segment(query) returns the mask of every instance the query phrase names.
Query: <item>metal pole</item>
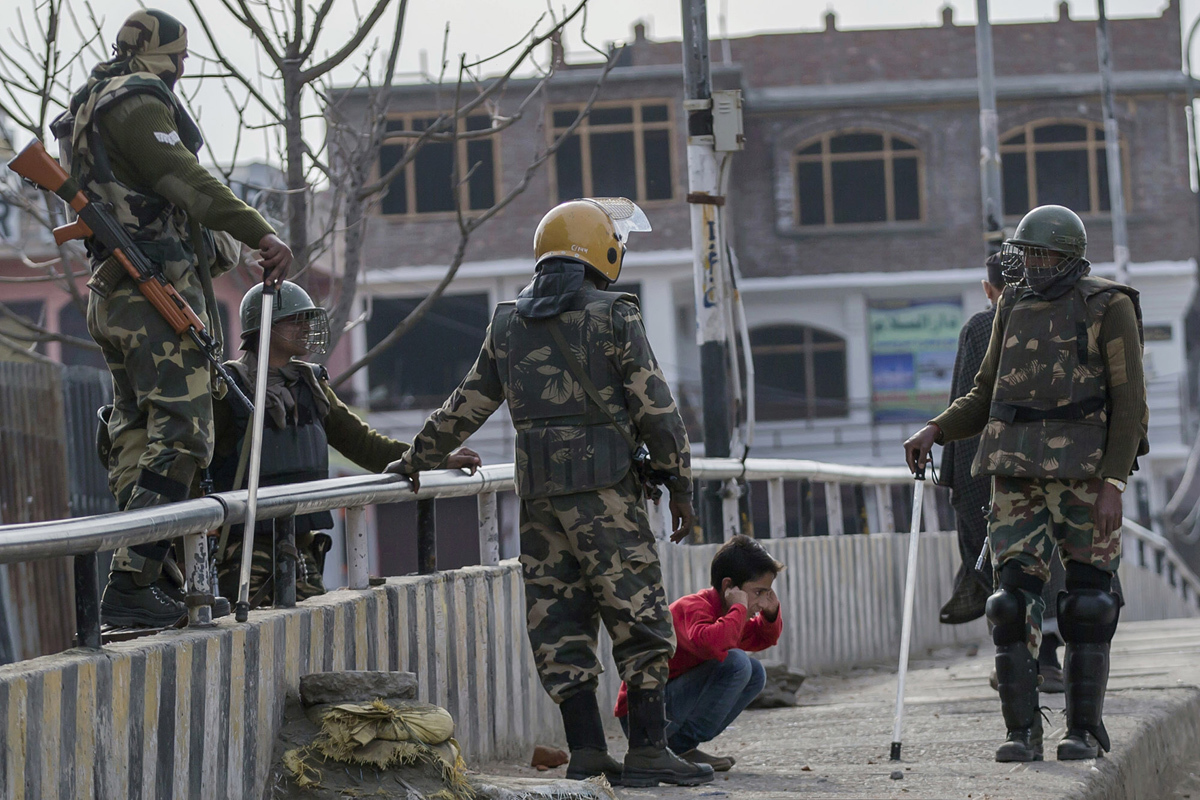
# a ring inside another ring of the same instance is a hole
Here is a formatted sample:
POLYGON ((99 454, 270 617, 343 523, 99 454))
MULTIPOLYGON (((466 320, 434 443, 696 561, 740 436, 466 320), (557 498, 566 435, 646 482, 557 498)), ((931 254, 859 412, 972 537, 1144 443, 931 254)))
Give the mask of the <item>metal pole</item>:
POLYGON ((900 654, 899 658, 894 727, 889 760, 897 761, 901 760, 902 734, 904 707, 904 695, 911 640, 912 621, 915 598, 915 586, 917 575, 917 563, 924 494, 924 474, 923 470, 916 475, 911 522, 903 606, 903 616, 900 654))
POLYGON ((349 589, 366 589, 369 585, 369 563, 365 516, 365 509, 360 506, 346 507, 345 522, 345 552, 347 568, 347 581, 349 589))
POLYGON ((101 636, 100 591, 97 553, 74 556, 74 582, 77 635, 77 647, 100 650, 102 642, 101 636))
POLYGON ((189 627, 205 627, 213 625, 213 582, 210 571, 207 531, 183 537, 184 543, 184 565, 186 592, 186 602, 188 609, 189 627))
POLYGON ((1118 125, 1115 115, 1112 82, 1112 59, 1105 4, 1105 0, 1098 0, 1097 44, 1102 91, 1102 102, 1105 130, 1105 144, 1109 185, 1109 196, 1117 283, 1128 283, 1129 254, 1122 174, 1118 125))
POLYGON ((985 252, 989 256, 1000 249, 1004 213, 1001 170, 998 135, 998 124, 994 72, 994 55, 987 0, 976 0, 978 19, 975 32, 980 113, 980 165, 985 252))
POLYGON ((435 500, 431 499, 417 500, 417 527, 418 569, 419 574, 431 574, 437 571, 437 552, 435 500))
POLYGON ((297 598, 296 591, 297 561, 297 553, 295 541, 295 517, 291 515, 274 519, 274 550, 275 554, 274 565, 274 607, 279 608, 295 608, 297 598))
MULTIPOLYGON (((691 221, 697 326, 697 342, 700 349, 705 452, 706 457, 728 457, 730 453, 731 423, 728 367, 729 349, 725 310, 728 296, 726 253, 721 223, 721 209, 726 199, 720 194, 720 168, 714 147, 711 80, 706 0, 681 0, 683 28, 683 67, 685 87, 685 108, 688 112, 688 144, 687 151, 691 221)), ((700 515, 705 541, 723 542, 723 502, 721 481, 708 481, 700 496, 700 515)))

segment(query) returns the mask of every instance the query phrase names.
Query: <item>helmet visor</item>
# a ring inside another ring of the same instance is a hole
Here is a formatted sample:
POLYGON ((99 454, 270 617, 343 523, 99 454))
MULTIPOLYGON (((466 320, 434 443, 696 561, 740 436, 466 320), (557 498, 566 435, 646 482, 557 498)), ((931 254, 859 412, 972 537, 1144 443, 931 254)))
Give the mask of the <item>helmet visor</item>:
POLYGON ((1021 288, 1029 288, 1035 292, 1039 292, 1051 285, 1061 276, 1079 266, 1081 259, 1053 249, 1009 241, 1004 243, 1001 250, 1001 264, 1006 283, 1021 288))
POLYGON ((614 198, 587 198, 588 201, 597 205, 608 215, 613 222, 616 233, 622 244, 627 244, 630 232, 650 232, 652 228, 644 211, 635 202, 623 197, 614 198))

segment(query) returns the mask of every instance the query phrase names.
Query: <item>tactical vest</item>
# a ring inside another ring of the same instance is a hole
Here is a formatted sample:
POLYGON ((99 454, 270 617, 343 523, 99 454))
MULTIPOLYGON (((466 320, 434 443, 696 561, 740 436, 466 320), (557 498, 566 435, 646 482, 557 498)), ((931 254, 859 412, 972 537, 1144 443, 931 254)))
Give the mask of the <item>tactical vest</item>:
POLYGON ((1087 479, 1096 476, 1106 447, 1109 414, 1108 377, 1103 345, 1099 340, 1102 319, 1111 302, 1122 292, 1132 298, 1141 330, 1141 313, 1137 290, 1104 279, 1085 276, 1066 294, 1050 302, 1025 291, 1001 309, 1002 348, 993 391, 989 420, 983 432, 972 468, 972 474, 1047 479, 1087 479))
POLYGON ((580 291, 571 307, 556 318, 567 343, 615 417, 616 423, 585 394, 548 330, 552 321, 519 317, 513 302, 499 303, 492 322, 493 350, 516 432, 515 469, 517 495, 526 500, 608 488, 620 482, 630 470, 632 453, 626 437, 616 425, 620 425, 632 436, 634 431, 624 397, 623 378, 617 367, 616 355, 621 344, 614 339, 612 307, 621 298, 637 303, 632 295, 594 290, 580 291))
MULTIPOLYGON (((260 486, 275 486, 284 484, 327 479, 329 475, 328 442, 325 427, 325 419, 320 416, 309 383, 301 380, 296 398, 296 424, 281 429, 276 427, 268 415, 264 420, 260 475, 260 486)), ((211 469, 214 484, 218 492, 245 488, 245 477, 242 486, 233 487, 242 447, 248 446, 250 414, 240 403, 231 403, 238 448, 227 458, 213 463, 211 469)), ((296 516, 296 535, 315 530, 326 530, 333 527, 333 519, 329 510, 296 516)), ((236 371, 231 371, 240 388, 249 396, 253 396, 253 388, 245 385, 236 371)), ((271 520, 259 521, 259 527, 271 530, 271 520)))
MULTIPOLYGON (((60 153, 69 155, 70 172, 93 200, 106 203, 149 259, 162 267, 166 277, 182 292, 189 282, 194 282, 194 253, 185 212, 154 192, 125 185, 115 175, 97 123, 101 116, 132 96, 140 94, 153 96, 173 110, 182 143, 196 154, 202 145, 198 130, 174 94, 161 79, 152 74, 140 72, 99 81, 73 115, 69 111, 55 120, 51 130, 60 143, 60 153)), ((89 249, 94 259, 106 255, 92 249, 89 242, 89 249)))

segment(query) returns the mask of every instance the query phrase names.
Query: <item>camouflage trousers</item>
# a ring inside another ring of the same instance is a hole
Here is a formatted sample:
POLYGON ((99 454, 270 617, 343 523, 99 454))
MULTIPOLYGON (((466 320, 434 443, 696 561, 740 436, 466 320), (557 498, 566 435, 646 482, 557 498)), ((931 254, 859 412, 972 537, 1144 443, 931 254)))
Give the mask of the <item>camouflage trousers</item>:
MULTIPOLYGON (((322 568, 329 538, 327 534, 310 532, 296 535, 296 546, 299 558, 296 568, 296 600, 302 600, 326 593, 323 577, 322 568)), ((236 526, 231 530, 225 553, 217 564, 218 585, 221 595, 233 601, 238 598, 243 540, 241 526, 236 526)), ((273 578, 275 567, 273 551, 274 544, 272 530, 256 529, 253 554, 251 560, 249 595, 251 600, 258 594, 269 578, 273 578)), ((274 601, 273 581, 263 593, 259 605, 269 605, 274 601)))
MULTIPOLYGON (((111 442, 108 467, 110 489, 123 507, 136 508, 162 503, 161 492, 144 491, 147 472, 162 486, 186 487, 186 495, 195 496, 200 472, 212 455, 213 418, 210 373, 207 361, 195 343, 176 334, 128 278, 120 282, 106 298, 94 293, 89 298, 87 321, 90 335, 100 346, 112 376, 114 407, 108 429, 111 442)), ((166 543, 155 544, 117 551, 114 563, 120 568, 135 572, 141 556, 160 562, 167 548, 166 543)), ((202 319, 206 318, 204 298, 198 286, 186 285, 179 290, 202 319)))
POLYGON ((631 473, 614 487, 596 491, 522 501, 520 518, 521 560, 525 587, 528 633, 540 679, 556 704, 584 689, 595 690, 602 667, 596 655, 600 619, 611 636, 613 656, 621 678, 631 687, 650 689, 666 686, 669 660, 676 646, 673 625, 665 594, 655 540, 646 515, 639 486, 631 473))
MULTIPOLYGON (((1093 519, 1093 508, 1099 489, 1100 479, 1081 480, 1027 479, 997 476, 993 478, 992 502, 989 517, 989 541, 996 575, 1004 563, 1011 561, 1018 563, 1023 572, 1045 582, 1051 578, 1051 561, 1056 543, 1063 564, 1073 561, 1085 564, 1115 575, 1120 564, 1121 546, 1119 529, 1103 539, 1096 535, 1093 519)), ((1042 595, 1020 589, 1025 598, 1027 643, 1035 659, 1040 649, 1042 621, 1046 602, 1042 595)))

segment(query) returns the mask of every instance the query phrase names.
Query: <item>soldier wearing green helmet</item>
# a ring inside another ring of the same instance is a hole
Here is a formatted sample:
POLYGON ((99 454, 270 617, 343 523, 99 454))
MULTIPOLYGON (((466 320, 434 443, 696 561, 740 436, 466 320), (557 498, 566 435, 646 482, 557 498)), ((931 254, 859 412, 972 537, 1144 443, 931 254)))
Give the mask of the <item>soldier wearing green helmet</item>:
MULTIPOLYGON (((344 403, 331 387, 325 367, 302 359, 326 353, 329 330, 327 313, 299 285, 285 280, 280 283, 272 316, 260 482, 263 487, 328 478, 329 474, 328 447, 332 447, 362 468, 378 473, 408 450, 409 445, 376 432, 344 403)), ((249 450, 247 446, 250 412, 227 396, 214 402, 215 442, 211 473, 217 492, 245 488, 249 450)), ((330 512, 296 515, 295 524, 297 551, 297 600, 324 593, 323 568, 331 537, 323 532, 334 526, 330 512)), ((255 396, 262 289, 261 283, 247 291, 240 306, 243 355, 226 364, 246 396, 255 396)), ((270 581, 273 572, 273 522, 265 519, 257 525, 249 591, 260 605, 274 598, 270 581)), ((243 535, 240 524, 223 529, 217 556, 219 586, 223 597, 237 597, 243 535)), ((445 459, 447 468, 477 469, 481 459, 472 451, 463 447, 445 459)))
POLYGON ((1000 254, 1008 285, 999 300, 987 352, 972 390, 904 443, 906 458, 913 471, 927 463, 931 446, 982 434, 971 472, 993 478, 988 534, 997 590, 986 602, 996 648, 996 675, 1008 737, 995 754, 1000 762, 1041 760, 1043 752, 1037 665, 1044 602, 1040 593, 1049 575, 1048 557, 1056 543, 1066 571, 1066 590, 1057 596, 1058 629, 1067 646, 1063 666, 1068 730, 1056 749, 1059 761, 1094 758, 1111 747, 1101 716, 1109 668, 1109 647, 1116 628, 1122 599, 1112 590, 1120 559, 1121 495, 1138 456, 1147 452, 1148 414, 1142 365, 1141 313, 1136 289, 1090 275, 1085 227, 1077 215, 1065 207, 1050 205, 1030 210, 1000 254))

